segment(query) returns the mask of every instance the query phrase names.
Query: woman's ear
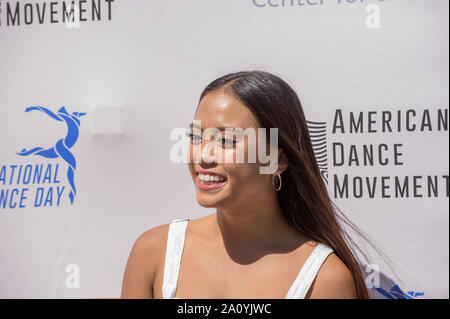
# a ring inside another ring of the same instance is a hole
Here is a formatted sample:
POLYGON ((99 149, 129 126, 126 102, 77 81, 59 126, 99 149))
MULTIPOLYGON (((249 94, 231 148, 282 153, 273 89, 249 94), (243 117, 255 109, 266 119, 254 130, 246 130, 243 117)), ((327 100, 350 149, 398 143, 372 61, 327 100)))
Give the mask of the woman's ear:
POLYGON ((285 154, 283 149, 279 147, 278 152, 278 173, 280 174, 285 171, 288 167, 288 160, 286 155, 285 154))

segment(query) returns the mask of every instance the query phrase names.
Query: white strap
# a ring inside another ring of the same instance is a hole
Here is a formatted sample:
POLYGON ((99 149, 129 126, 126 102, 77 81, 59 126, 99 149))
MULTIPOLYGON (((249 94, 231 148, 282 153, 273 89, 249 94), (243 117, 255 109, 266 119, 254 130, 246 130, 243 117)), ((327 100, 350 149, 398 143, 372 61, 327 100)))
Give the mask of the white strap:
POLYGON ((323 243, 319 243, 315 248, 306 261, 302 267, 296 279, 290 288, 285 298, 286 299, 304 299, 321 266, 329 254, 333 252, 333 249, 323 243))
POLYGON ((184 245, 185 233, 189 218, 179 219, 173 220, 169 227, 166 250, 163 282, 162 289, 163 299, 172 299, 174 296, 176 291, 178 278, 181 259, 184 245))

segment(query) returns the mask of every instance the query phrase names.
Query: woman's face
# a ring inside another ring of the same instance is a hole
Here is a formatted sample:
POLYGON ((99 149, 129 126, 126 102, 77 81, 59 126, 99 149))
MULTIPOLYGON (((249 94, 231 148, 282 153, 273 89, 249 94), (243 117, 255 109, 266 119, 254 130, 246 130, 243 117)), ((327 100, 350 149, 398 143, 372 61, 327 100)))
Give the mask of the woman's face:
POLYGON ((274 190, 271 180, 272 174, 261 174, 259 170, 260 166, 266 166, 260 164, 257 154, 258 128, 257 120, 246 106, 237 99, 221 90, 217 90, 209 93, 201 100, 194 118, 194 123, 200 120, 201 130, 194 125, 191 130, 191 139, 188 165, 196 188, 197 200, 201 206, 228 209, 232 209, 250 201, 257 200, 274 190), (256 139, 246 137, 240 138, 229 134, 224 130, 219 132, 215 140, 214 135, 201 139, 204 130, 212 128, 228 128, 253 129, 256 135, 256 139), (249 151, 251 147, 256 153, 255 160, 249 160, 249 151), (243 153, 243 161, 237 161, 236 155, 238 151, 243 153), (211 178, 214 181, 206 181, 211 178), (206 174, 208 170, 210 174, 206 174))

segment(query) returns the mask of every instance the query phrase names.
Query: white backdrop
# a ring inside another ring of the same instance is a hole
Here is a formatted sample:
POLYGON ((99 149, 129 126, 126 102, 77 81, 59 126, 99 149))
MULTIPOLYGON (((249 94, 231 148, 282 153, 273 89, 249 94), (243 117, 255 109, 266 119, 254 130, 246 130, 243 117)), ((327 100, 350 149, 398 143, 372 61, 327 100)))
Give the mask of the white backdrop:
POLYGON ((0 298, 104 298, 120 296, 123 273, 132 244, 143 231, 178 218, 198 218, 214 211, 198 206, 193 185, 186 164, 172 164, 169 155, 174 142, 168 139, 173 128, 186 127, 192 119, 201 90, 216 77, 234 71, 260 69, 275 73, 287 81, 298 93, 308 120, 322 123, 327 133, 327 162, 328 184, 331 197, 347 216, 377 241, 410 280, 406 285, 390 281, 384 289, 394 297, 399 297, 388 290, 396 285, 416 298, 449 298, 448 105, 448 0, 392 0, 388 1, 312 0, 291 1, 273 0, 115 0, 75 1, 81 22, 63 23, 63 1, 0 1, 0 298), (363 165, 362 145, 373 145, 376 150, 380 144, 386 144, 388 164, 363 165), (70 135, 79 138, 70 150, 56 147, 68 131, 65 121, 71 122, 70 135), (350 115, 363 118, 363 132, 350 133, 350 115), (333 142, 344 145, 344 164, 339 166, 339 156, 333 153, 333 142), (335 195, 336 184, 341 186, 348 177, 348 197, 335 195), (66 173, 73 167, 75 189, 73 204, 69 196, 71 185, 66 173), (391 116, 392 132, 383 132, 382 115, 391 116), (395 181, 409 185, 403 197, 395 191, 395 181), (359 166, 349 160, 352 144, 360 157, 359 166), (35 146, 49 151, 43 155, 56 154, 54 158, 38 156, 35 146), (362 193, 354 192, 354 183, 362 182, 362 193), (417 127, 407 130, 407 117, 417 127), (73 287, 73 278, 78 275, 80 287, 73 287), (367 186, 375 185, 375 194, 370 195, 367 186), (398 164, 394 162, 394 144, 397 148, 398 164), (87 112, 84 116, 73 112, 87 112))

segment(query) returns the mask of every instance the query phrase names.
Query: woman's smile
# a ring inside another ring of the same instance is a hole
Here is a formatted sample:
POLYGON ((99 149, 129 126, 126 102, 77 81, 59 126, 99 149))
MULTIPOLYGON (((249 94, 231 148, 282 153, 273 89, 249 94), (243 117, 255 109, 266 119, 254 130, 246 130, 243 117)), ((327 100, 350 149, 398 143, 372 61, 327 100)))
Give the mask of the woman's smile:
POLYGON ((197 187, 201 190, 208 191, 212 190, 216 190, 223 187, 227 182, 227 179, 223 176, 219 174, 212 172, 203 171, 202 173, 198 172, 197 177, 197 187))
POLYGON ((197 187, 201 190, 208 191, 212 190, 216 190, 223 187, 227 182, 227 181, 218 182, 214 181, 212 182, 208 182, 204 181, 199 178, 197 180, 197 187))

